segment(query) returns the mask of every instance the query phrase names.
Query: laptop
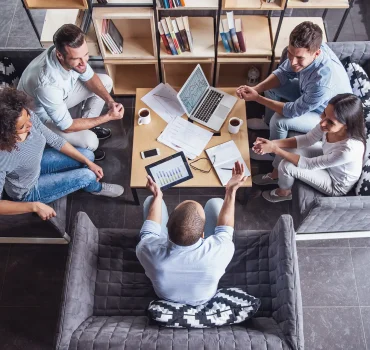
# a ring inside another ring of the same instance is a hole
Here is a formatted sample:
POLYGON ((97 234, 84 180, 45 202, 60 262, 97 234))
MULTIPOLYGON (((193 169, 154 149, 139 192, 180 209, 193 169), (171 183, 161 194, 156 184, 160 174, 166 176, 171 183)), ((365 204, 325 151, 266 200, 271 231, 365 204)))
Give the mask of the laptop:
POLYGON ((193 120, 216 131, 220 130, 229 113, 237 101, 237 98, 210 86, 200 65, 198 64, 177 95, 178 100, 184 109, 189 119, 193 120))

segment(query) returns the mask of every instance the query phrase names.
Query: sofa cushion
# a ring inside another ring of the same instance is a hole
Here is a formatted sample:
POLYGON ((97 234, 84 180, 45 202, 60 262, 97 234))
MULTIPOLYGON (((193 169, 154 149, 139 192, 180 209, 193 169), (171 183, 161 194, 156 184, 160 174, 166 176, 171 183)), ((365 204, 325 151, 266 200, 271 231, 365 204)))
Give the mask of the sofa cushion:
POLYGON ((19 80, 19 77, 13 64, 11 59, 8 57, 4 57, 0 59, 0 86, 8 86, 16 88, 18 84, 19 80))
POLYGON ((364 108, 370 107, 370 81, 368 76, 364 70, 359 64, 351 62, 350 58, 348 57, 342 61, 342 65, 343 64, 349 78, 352 89, 354 94, 359 97, 362 101, 364 108))
POLYGON ((369 196, 370 194, 370 158, 365 164, 362 171, 361 176, 357 184, 355 189, 356 195, 361 196, 369 196))
POLYGON ((202 305, 194 306, 172 302, 164 300, 155 300, 151 302, 148 308, 148 315, 162 326, 180 328, 207 328, 239 323, 251 317, 255 314, 261 303, 259 299, 249 295, 239 288, 223 288, 218 290, 216 294, 206 303, 202 305))
POLYGON ((280 328, 274 319, 265 317, 253 318, 240 324, 228 326, 204 329, 171 329, 150 324, 150 320, 145 316, 92 316, 82 323, 72 335, 69 350, 91 350, 95 349, 104 350, 112 349, 119 350, 138 350, 142 349, 149 350, 166 350, 201 349, 210 350, 246 350, 250 349, 257 350, 285 350, 292 349, 286 342, 280 328))

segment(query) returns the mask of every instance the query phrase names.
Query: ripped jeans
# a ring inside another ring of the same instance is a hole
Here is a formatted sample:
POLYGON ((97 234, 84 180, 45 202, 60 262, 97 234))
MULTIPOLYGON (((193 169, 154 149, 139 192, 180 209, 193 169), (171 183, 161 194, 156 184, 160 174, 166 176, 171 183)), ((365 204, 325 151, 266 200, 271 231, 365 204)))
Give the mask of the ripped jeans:
MULTIPOLYGON (((101 183, 96 181, 96 175, 83 164, 52 148, 48 148, 44 150, 41 162, 41 172, 37 183, 26 195, 22 200, 25 202, 36 202, 49 203, 78 190, 82 189, 87 192, 100 192, 102 188, 101 183)), ((86 156, 89 160, 94 161, 94 153, 88 149, 77 148, 79 152, 86 156)))

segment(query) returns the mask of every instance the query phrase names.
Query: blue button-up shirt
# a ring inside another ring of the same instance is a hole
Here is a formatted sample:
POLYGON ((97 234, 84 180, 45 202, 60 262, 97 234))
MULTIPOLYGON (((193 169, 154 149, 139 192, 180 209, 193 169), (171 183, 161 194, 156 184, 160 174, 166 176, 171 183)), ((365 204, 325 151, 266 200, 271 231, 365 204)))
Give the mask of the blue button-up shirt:
POLYGON ((296 101, 285 103, 283 110, 284 117, 291 118, 298 117, 309 112, 315 112, 321 114, 326 107, 330 99, 340 93, 352 93, 352 91, 347 73, 338 58, 330 48, 326 44, 322 44, 320 55, 307 67, 297 73, 292 70, 290 61, 287 59, 273 72, 279 80, 281 85, 285 85, 291 79, 298 78, 300 91, 301 96, 296 101))
POLYGON ((146 274, 152 282, 155 291, 158 297, 165 300, 197 306, 206 302, 215 295, 219 280, 225 272, 225 270, 232 258, 234 253, 234 245, 232 241, 233 235, 233 228, 228 226, 217 226, 214 234, 206 239, 200 239, 194 244, 190 246, 180 246, 175 244, 170 241, 166 233, 161 232, 161 227, 158 223, 146 219, 140 232, 141 240, 137 246, 136 251, 137 256, 140 262, 143 266, 146 274))

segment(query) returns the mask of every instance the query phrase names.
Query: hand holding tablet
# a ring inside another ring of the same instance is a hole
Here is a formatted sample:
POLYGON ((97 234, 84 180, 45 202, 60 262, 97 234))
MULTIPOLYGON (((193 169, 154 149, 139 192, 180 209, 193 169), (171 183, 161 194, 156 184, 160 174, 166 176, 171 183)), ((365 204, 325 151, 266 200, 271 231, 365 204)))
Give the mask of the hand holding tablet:
POLYGON ((193 178, 193 175, 186 160, 185 156, 183 152, 180 152, 149 165, 145 167, 147 172, 156 183, 160 186, 161 190, 164 190, 172 187, 178 184, 193 178))

